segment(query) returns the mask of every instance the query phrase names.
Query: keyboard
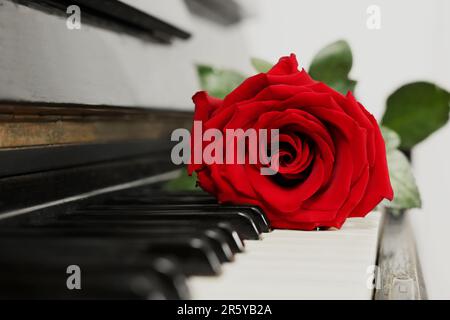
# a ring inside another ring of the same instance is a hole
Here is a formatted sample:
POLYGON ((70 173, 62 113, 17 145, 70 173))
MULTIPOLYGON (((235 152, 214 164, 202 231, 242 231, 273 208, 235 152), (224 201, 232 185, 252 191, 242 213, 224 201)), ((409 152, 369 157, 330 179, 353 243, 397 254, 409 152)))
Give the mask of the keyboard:
POLYGON ((365 219, 350 219, 341 230, 315 231, 272 230, 264 212, 254 206, 219 205, 213 197, 201 192, 167 192, 151 185, 119 192, 99 200, 91 201, 71 209, 62 209, 49 217, 16 223, 14 218, 0 220, 0 298, 57 299, 295 299, 336 298, 371 299, 374 290, 368 285, 368 268, 375 264, 380 215, 374 212, 365 219))

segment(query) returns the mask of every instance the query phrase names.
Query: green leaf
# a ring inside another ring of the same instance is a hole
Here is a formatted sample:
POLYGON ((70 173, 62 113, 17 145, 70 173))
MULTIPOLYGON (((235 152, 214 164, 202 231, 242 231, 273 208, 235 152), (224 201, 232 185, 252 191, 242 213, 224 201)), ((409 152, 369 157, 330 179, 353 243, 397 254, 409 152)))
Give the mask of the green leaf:
POLYGON ((387 152, 392 151, 390 150, 397 149, 400 145, 400 138, 398 134, 394 131, 386 127, 382 126, 381 127, 381 132, 384 139, 387 152))
POLYGON ((352 53, 349 45, 344 39, 331 44, 320 50, 314 58, 309 69, 309 73, 313 79, 323 82, 345 95, 349 91, 354 91, 356 85, 356 81, 349 79, 348 75, 352 67, 352 53))
POLYGON ((327 83, 328 85, 337 91, 345 95, 349 91, 354 92, 355 88, 357 82, 355 80, 345 79, 345 80, 327 83))
POLYGON ((197 71, 199 76, 202 89, 206 91, 211 95, 218 98, 223 98, 245 80, 246 77, 237 71, 225 69, 220 69, 214 68, 210 66, 204 65, 197 65, 197 71))
POLYGON ((419 191, 415 181, 409 161, 401 151, 396 149, 387 153, 387 158, 392 186, 394 190, 394 200, 386 204, 391 208, 399 209, 420 208, 421 206, 421 200, 419 191))
POLYGON ((389 96, 387 103, 386 110, 382 120, 382 124, 396 131, 400 136, 402 141, 401 148, 408 151, 431 134, 446 124, 449 118, 450 105, 449 107, 450 93, 432 83, 424 82, 416 82, 402 86, 389 96))
POLYGON ((417 208, 421 207, 421 201, 420 194, 413 175, 411 166, 405 155, 396 148, 400 145, 400 137, 393 131, 382 126, 381 130, 385 141, 389 173, 392 186, 394 190, 394 199, 390 202, 386 200, 382 202, 384 206, 395 209, 402 209, 417 208))
POLYGON ((273 64, 265 60, 258 58, 251 58, 251 63, 255 70, 260 73, 265 73, 269 71, 273 66, 273 64))
POLYGON ((195 172, 190 176, 187 174, 187 170, 183 169, 180 173, 179 177, 176 178, 167 182, 163 187, 164 190, 171 191, 201 191, 201 190, 197 185, 197 178, 195 172))

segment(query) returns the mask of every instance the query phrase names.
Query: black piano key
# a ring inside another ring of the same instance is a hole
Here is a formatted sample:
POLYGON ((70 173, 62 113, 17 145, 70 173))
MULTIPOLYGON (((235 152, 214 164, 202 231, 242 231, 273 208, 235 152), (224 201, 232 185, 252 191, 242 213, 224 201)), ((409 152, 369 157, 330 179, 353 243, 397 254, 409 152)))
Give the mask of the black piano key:
POLYGON ((204 192, 186 191, 171 191, 154 189, 144 188, 139 189, 131 190, 124 192, 114 196, 106 201, 113 201, 122 199, 133 198, 144 198, 153 199, 157 201, 164 201, 164 203, 180 202, 197 203, 199 202, 204 203, 217 203, 217 199, 211 195, 204 192))
POLYGON ((227 241, 228 241, 224 231, 220 229, 206 229, 205 232, 206 236, 207 236, 211 239, 215 240, 215 242, 214 242, 219 248, 216 249, 216 252, 221 262, 230 262, 234 261, 234 255, 232 251, 230 246, 227 241))
POLYGON ((218 227, 225 231, 230 240, 229 243, 230 243, 230 247, 234 254, 235 253, 239 253, 244 252, 245 248, 244 242, 242 241, 237 232, 229 223, 225 222, 221 222, 216 226, 218 227))
POLYGON ((101 203, 110 205, 113 204, 125 204, 131 202, 146 204, 192 204, 190 203, 199 204, 218 204, 216 199, 210 196, 198 196, 194 195, 174 196, 155 195, 147 196, 132 196, 122 195, 115 197, 111 198, 104 201, 101 203))
POLYGON ((261 209, 255 206, 245 205, 218 204, 217 200, 212 196, 202 192, 183 191, 175 192, 146 189, 142 190, 144 191, 127 194, 122 194, 106 200, 101 204, 106 205, 129 205, 148 204, 170 206, 188 205, 194 207, 202 206, 211 207, 223 206, 236 209, 247 209, 251 208, 259 217, 255 217, 261 225, 263 232, 268 232, 270 228, 269 222, 261 209), (259 220, 263 220, 260 223, 259 220))
POLYGON ((135 203, 134 200, 130 200, 119 205, 92 205, 85 208, 87 210, 161 210, 204 211, 225 212, 234 211, 244 213, 251 217, 260 232, 269 232, 270 228, 269 221, 259 208, 250 206, 227 205, 209 204, 175 204, 159 203, 155 204, 135 203))
POLYGON ((26 241, 22 240, 16 242, 6 241, 0 244, 0 298, 96 298, 143 299, 147 298, 180 299, 190 298, 184 275, 179 267, 179 262, 165 257, 150 257, 109 255, 102 251, 78 250, 74 247, 66 246, 54 242, 44 247, 40 241, 26 241), (63 286, 67 277, 66 270, 68 266, 75 264, 81 268, 83 294, 79 294, 75 291, 70 294, 70 290, 63 286), (38 296, 26 296, 31 292, 37 292, 38 296), (109 276, 104 278, 103 270, 109 276))
POLYGON ((212 228, 221 230, 222 234, 224 237, 233 254, 245 251, 244 244, 237 233, 232 227, 231 225, 225 222, 215 223, 197 221, 194 225, 190 220, 168 220, 138 221, 119 219, 113 219, 113 217, 107 220, 88 216, 85 216, 84 219, 65 219, 66 216, 61 216, 56 222, 52 222, 51 225, 56 225, 63 226, 68 224, 81 227, 86 225, 109 226, 115 226, 119 225, 125 227, 146 229, 147 230, 174 230, 177 228, 195 228, 198 230, 203 230, 212 228))
POLYGON ((19 245, 22 241, 31 239, 41 246, 61 245, 67 249, 79 250, 104 253, 106 250, 110 254, 127 256, 131 253, 137 254, 148 255, 152 257, 162 255, 167 255, 175 257, 180 260, 183 271, 186 275, 215 275, 221 273, 221 264, 215 252, 211 246, 208 239, 204 237, 154 237, 150 239, 144 239, 137 237, 127 237, 114 235, 113 233, 99 235, 94 232, 84 232, 81 230, 74 230, 65 232, 64 230, 56 230, 44 232, 36 229, 33 231, 28 230, 11 232, 7 230, 0 231, 0 242, 10 241, 19 245))
POLYGON ((62 241, 68 237, 74 237, 103 238, 110 239, 113 237, 122 239, 135 238, 140 238, 149 242, 149 251, 151 254, 172 253, 177 257, 181 257, 186 268, 186 272, 191 274, 205 274, 210 275, 220 273, 220 263, 219 252, 223 249, 217 239, 211 239, 208 235, 200 236, 196 236, 190 233, 174 235, 146 235, 142 238, 140 233, 134 232, 121 232, 119 233, 114 230, 94 230, 57 228, 59 229, 49 229, 13 230, 7 232, 15 236, 26 237, 52 238, 56 241, 62 241), (174 246, 175 239, 185 244, 184 248, 174 246))
POLYGON ((38 267, 41 266, 37 264, 29 266, 33 269, 17 269, 11 270, 0 269, 0 298, 5 299, 178 299, 179 297, 176 292, 171 292, 169 288, 165 285, 164 279, 154 272, 148 269, 144 270, 135 270, 130 266, 120 266, 111 269, 107 268, 103 268, 95 270, 90 270, 89 267, 84 266, 82 270, 82 285, 81 290, 68 290, 66 283, 66 278, 65 269, 48 267, 44 269, 38 267))
MULTIPOLYGON (((172 225, 166 226, 161 225, 127 224, 111 221, 104 222, 86 221, 61 221, 38 227, 21 227, 20 230, 32 230, 38 229, 38 230, 54 232, 83 232, 87 231, 91 234, 99 235, 112 233, 119 236, 134 236, 146 239, 157 237, 165 238, 166 237, 195 236, 200 235, 206 237, 217 255, 220 262, 230 262, 234 260, 234 255, 228 241, 227 232, 219 228, 211 228, 201 229, 195 226, 176 226, 172 225)), ((16 228, 9 228, 12 230, 19 230, 16 228)))
POLYGON ((87 216, 101 218, 107 220, 112 216, 114 220, 120 217, 125 220, 141 220, 145 221, 150 220, 191 220, 194 225, 198 221, 203 221, 219 223, 220 222, 228 222, 237 231, 241 238, 256 240, 260 239, 260 232, 255 224, 249 215, 245 213, 232 211, 233 210, 217 212, 205 210, 203 211, 166 210, 130 210, 126 209, 120 210, 109 210, 106 208, 103 210, 79 210, 72 214, 66 216, 65 219, 83 219, 83 216, 87 216))
POLYGON ((190 295, 188 287, 186 282, 186 278, 181 269, 179 261, 170 258, 164 257, 159 257, 153 260, 152 266, 155 272, 159 274, 169 288, 169 290, 172 294, 172 297, 169 299, 189 299, 190 295))
POLYGON ((142 242, 138 243, 134 241, 122 241, 116 240, 107 242, 103 240, 91 240, 76 238, 70 238, 58 239, 43 237, 36 239, 32 237, 10 237, 2 239, 0 243, 0 266, 3 266, 20 261, 21 263, 28 264, 38 261, 42 264, 53 264, 65 261, 69 264, 87 263, 90 265, 96 264, 107 265, 111 264, 116 265, 120 263, 127 263, 134 266, 153 267, 154 261, 162 259, 170 259, 172 264, 179 264, 171 267, 181 269, 181 265, 175 259, 162 255, 157 255, 147 254, 142 246, 142 242), (41 261, 44 256, 45 260, 41 261))

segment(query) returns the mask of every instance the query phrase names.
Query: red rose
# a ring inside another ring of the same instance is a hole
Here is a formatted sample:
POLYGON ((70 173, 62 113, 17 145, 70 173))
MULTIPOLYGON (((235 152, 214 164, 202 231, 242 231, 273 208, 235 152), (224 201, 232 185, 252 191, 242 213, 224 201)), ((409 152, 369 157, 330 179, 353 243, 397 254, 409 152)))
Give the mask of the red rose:
POLYGON ((259 74, 249 78, 222 100, 211 97, 205 92, 199 92, 194 95, 195 111, 194 120, 202 121, 203 129, 216 128, 225 134, 226 129, 240 129, 256 128, 279 129, 280 147, 277 156, 280 161, 278 174, 271 176, 261 175, 258 164, 190 164, 188 168, 189 174, 196 170, 199 185, 208 192, 216 196, 221 203, 247 204, 256 205, 263 209, 274 228, 284 228, 310 230, 320 227, 341 227, 347 217, 363 217, 369 212, 384 198, 392 200, 393 191, 390 183, 386 160, 385 145, 375 118, 349 93, 345 96, 322 83, 314 81, 304 70, 299 71, 295 55, 284 57, 268 72, 259 74))

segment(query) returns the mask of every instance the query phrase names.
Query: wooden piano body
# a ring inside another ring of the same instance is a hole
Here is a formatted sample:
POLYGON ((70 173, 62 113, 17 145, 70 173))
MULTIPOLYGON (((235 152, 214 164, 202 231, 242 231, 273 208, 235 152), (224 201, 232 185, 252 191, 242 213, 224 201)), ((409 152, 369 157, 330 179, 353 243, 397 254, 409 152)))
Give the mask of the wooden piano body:
MULTIPOLYGON (((126 1, 130 6, 117 1, 70 1, 81 6, 82 24, 81 30, 71 30, 66 27, 68 1, 0 1, 0 298, 114 298, 159 299, 422 299, 426 298, 412 237, 405 219, 375 212, 364 219, 352 219, 339 231, 308 232, 276 230, 270 232, 263 214, 258 208, 217 206, 212 198, 202 193, 168 192, 163 189, 164 182, 178 176, 181 169, 172 164, 170 158, 170 134, 175 128, 191 126, 190 96, 198 87, 194 64, 202 53, 194 45, 201 42, 189 28, 189 12, 182 1, 157 1, 151 6, 142 1, 126 1), (70 278, 74 266, 81 269, 81 290, 70 278)), ((233 7, 228 9, 229 21, 236 19, 233 7)))

